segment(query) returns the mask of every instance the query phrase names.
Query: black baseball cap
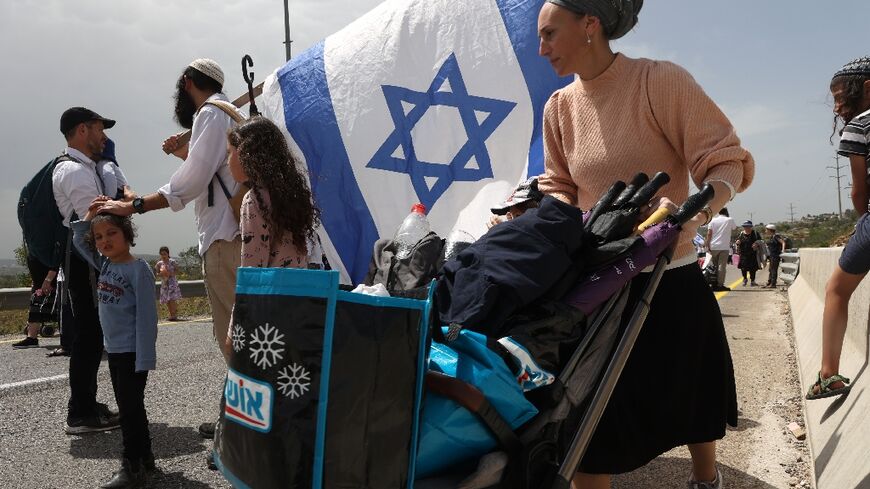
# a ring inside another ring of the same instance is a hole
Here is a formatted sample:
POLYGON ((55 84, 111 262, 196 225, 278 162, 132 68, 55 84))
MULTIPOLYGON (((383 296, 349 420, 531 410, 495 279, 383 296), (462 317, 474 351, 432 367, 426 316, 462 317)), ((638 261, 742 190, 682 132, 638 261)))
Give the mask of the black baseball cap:
POLYGON ((64 112, 60 119, 60 132, 66 136, 67 132, 79 124, 98 120, 103 122, 105 130, 115 125, 116 121, 109 119, 103 117, 91 110, 83 107, 72 107, 64 112))

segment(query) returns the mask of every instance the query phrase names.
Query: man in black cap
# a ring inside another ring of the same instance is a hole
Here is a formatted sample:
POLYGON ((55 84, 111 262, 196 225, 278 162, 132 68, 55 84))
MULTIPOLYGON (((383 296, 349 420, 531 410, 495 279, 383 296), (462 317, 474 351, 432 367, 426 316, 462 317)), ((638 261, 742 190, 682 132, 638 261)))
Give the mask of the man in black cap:
MULTIPOLYGON (((66 433, 77 434, 113 429, 119 427, 119 419, 116 412, 112 412, 107 406, 96 401, 97 385, 97 375, 103 351, 103 337, 93 292, 92 280, 94 271, 74 250, 67 249, 68 256, 63 269, 67 280, 76 325, 70 358, 69 375, 71 396, 69 400, 66 433)), ((52 175, 53 192, 59 210, 64 219, 64 225, 68 227, 70 220, 86 214, 89 206, 96 198, 107 194, 103 181, 96 167, 108 139, 103 131, 114 126, 115 122, 83 107, 73 107, 63 113, 60 120, 60 129, 68 144, 52 175)))

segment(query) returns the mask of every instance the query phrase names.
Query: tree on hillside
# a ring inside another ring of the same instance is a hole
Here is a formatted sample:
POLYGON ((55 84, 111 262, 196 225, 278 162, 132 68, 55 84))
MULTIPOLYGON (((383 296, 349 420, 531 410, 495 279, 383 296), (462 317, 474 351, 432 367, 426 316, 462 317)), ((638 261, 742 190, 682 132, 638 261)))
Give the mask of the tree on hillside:
POLYGON ((27 253, 25 245, 23 241, 20 245, 14 249, 14 254, 16 262, 18 265, 26 267, 27 265, 27 253))
POLYGON ((178 256, 179 274, 179 279, 195 280, 203 278, 202 273, 202 260, 199 254, 197 245, 194 245, 180 252, 178 256))

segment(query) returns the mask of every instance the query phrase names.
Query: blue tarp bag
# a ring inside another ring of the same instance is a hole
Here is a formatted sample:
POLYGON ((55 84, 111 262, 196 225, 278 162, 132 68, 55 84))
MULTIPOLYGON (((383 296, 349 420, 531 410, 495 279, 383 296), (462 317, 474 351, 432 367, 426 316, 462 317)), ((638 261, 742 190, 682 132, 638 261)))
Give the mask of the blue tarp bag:
POLYGON ((228 481, 237 489, 318 489, 327 488, 412 489, 429 325, 432 288, 409 291, 405 297, 378 297, 341 290, 337 271, 291 269, 239 268, 237 281, 233 330, 233 345, 221 407, 224 413, 215 433, 214 459, 228 481))
MULTIPOLYGON (((508 367, 500 356, 487 347, 487 337, 469 330, 462 330, 458 338, 447 345, 433 342, 430 349, 429 370, 465 381, 478 389, 512 429, 518 428, 537 414, 537 409, 525 397, 516 376, 508 367)), ((454 401, 427 391, 423 404, 420 438, 417 459, 417 478, 426 478, 465 464, 472 464, 498 446, 497 440, 477 416, 454 401)))

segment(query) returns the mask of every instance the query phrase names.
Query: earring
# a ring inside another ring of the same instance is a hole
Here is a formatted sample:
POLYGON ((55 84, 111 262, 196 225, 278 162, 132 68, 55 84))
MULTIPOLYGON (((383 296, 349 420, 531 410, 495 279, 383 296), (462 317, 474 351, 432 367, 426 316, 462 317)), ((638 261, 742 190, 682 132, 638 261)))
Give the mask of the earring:
POLYGON ((592 43, 591 38, 588 33, 587 31, 587 44, 591 44, 592 43))

